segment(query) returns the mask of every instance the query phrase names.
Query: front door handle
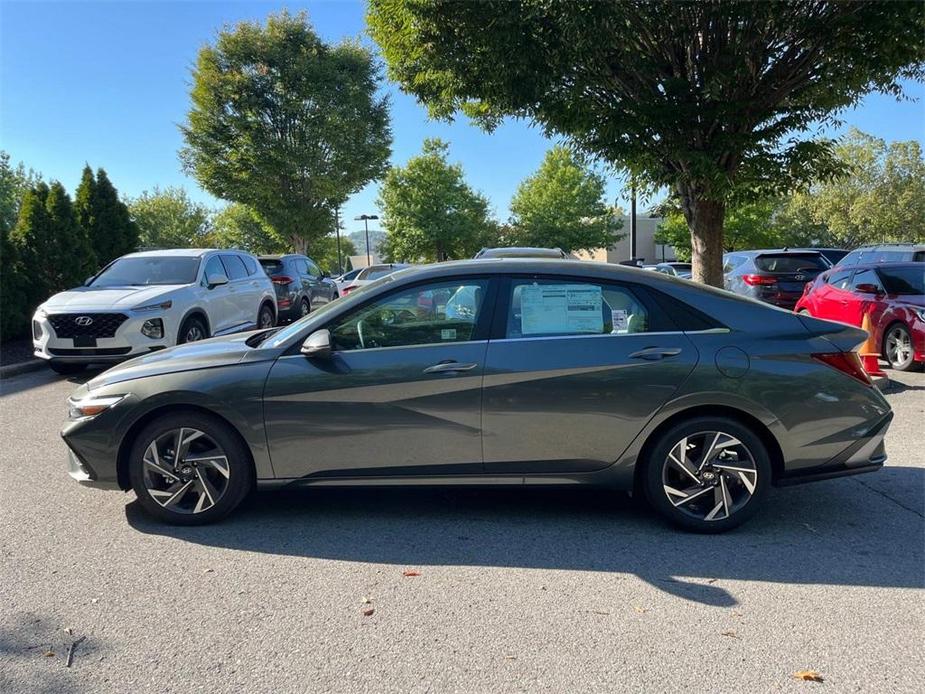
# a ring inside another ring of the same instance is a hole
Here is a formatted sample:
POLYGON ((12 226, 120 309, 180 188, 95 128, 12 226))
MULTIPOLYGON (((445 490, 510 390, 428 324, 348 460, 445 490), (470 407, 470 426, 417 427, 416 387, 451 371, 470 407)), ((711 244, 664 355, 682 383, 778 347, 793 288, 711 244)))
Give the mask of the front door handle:
POLYGON ((629 357, 636 359, 642 359, 654 361, 667 357, 671 357, 680 354, 682 350, 678 348, 649 347, 630 354, 629 357))
POLYGON ((423 374, 463 372, 471 370, 477 367, 478 363, 461 363, 454 361, 445 361, 428 367, 423 370, 423 374))

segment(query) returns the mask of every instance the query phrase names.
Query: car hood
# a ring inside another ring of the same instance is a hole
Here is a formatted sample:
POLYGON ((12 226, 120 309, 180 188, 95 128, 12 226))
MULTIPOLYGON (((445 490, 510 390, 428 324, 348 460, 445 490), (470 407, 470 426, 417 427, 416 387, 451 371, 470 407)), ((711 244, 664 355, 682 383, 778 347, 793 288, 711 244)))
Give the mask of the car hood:
POLYGON ((894 298, 895 304, 911 306, 917 308, 921 308, 925 307, 925 295, 899 295, 894 298))
POLYGON ((90 390, 115 383, 136 379, 186 371, 226 366, 240 363, 253 349, 246 344, 246 340, 255 333, 238 333, 233 337, 220 337, 172 347, 128 360, 109 369, 87 383, 90 390))
POLYGON ((48 312, 61 311, 84 311, 108 309, 125 310, 166 299, 173 292, 186 285, 151 285, 149 286, 97 287, 79 287, 53 295, 40 307, 48 312))

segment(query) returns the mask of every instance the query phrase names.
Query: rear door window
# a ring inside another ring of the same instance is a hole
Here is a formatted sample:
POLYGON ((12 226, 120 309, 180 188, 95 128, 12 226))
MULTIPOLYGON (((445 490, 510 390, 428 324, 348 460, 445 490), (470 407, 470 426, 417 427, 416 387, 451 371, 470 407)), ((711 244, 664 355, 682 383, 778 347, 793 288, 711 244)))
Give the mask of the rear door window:
POLYGON ((779 273, 819 272, 825 270, 828 266, 823 258, 818 254, 799 255, 795 254, 764 254, 755 257, 755 266, 760 272, 779 273))
POLYGON ((841 271, 836 271, 829 274, 826 279, 826 283, 835 288, 844 290, 848 288, 853 270, 843 270, 841 271))
POLYGON ((247 277, 247 272, 244 264, 241 258, 235 255, 221 255, 222 262, 226 269, 228 278, 232 281, 243 279, 247 277))

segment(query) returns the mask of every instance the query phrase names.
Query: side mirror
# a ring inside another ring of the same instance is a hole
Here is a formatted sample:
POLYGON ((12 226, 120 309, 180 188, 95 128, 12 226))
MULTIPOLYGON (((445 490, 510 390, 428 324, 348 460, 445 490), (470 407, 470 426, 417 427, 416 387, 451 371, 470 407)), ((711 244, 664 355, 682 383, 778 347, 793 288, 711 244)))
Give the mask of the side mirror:
POLYGON ((330 273, 328 271, 324 270, 321 272, 321 276, 323 279, 327 279, 331 277, 330 273))
POLYGON ((219 273, 212 273, 207 278, 208 288, 211 289, 221 285, 224 285, 228 283, 228 279, 226 275, 219 273))
POLYGON ((303 355, 312 358, 326 359, 331 357, 332 351, 330 330, 322 329, 314 332, 305 339, 300 350, 303 355))
POLYGON ((882 293, 882 291, 879 286, 871 283, 862 283, 855 286, 856 291, 867 294, 874 294, 876 295, 882 293))

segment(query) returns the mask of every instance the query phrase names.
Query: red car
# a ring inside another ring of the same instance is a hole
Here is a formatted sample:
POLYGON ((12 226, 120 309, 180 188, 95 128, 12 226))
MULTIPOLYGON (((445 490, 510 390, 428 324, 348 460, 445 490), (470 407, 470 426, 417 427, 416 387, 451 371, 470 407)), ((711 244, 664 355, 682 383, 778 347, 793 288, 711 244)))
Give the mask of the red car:
POLYGON ((893 369, 904 371, 920 368, 925 360, 925 264, 912 262, 863 264, 847 268, 836 267, 819 275, 814 281, 807 283, 794 311, 860 327, 865 313, 869 314, 877 350, 893 369))

